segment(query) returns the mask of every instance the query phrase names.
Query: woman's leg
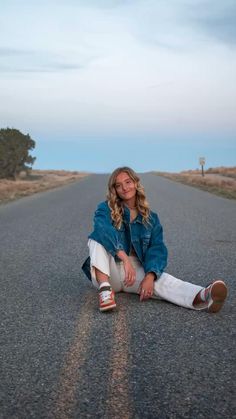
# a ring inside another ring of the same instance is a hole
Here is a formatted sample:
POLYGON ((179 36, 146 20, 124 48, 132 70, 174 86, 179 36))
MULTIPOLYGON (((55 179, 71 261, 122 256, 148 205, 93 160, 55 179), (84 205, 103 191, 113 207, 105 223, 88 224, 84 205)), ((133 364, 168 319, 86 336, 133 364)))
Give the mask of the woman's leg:
MULTIPOLYGON (((203 288, 203 287, 186 282, 176 278, 164 272, 159 279, 154 282, 154 293, 152 298, 162 299, 183 307, 194 309, 193 302, 196 296, 203 288)), ((134 284, 130 287, 126 287, 123 282, 123 291, 130 293, 139 293, 139 288, 142 281, 145 275, 143 267, 137 257, 130 257, 131 262, 136 271, 136 280, 134 284)), ((122 263, 120 267, 121 271, 121 277, 124 281, 124 269, 122 263)))
MULTIPOLYGON (((219 280, 214 282, 205 288, 179 279, 167 273, 163 273, 158 280, 154 282, 154 291, 153 298, 159 298, 180 306, 191 309, 200 310, 208 308, 208 311, 213 312, 219 311, 223 304, 227 295, 227 288, 223 281, 219 280)), ((137 257, 130 257, 132 263, 136 271, 136 282, 130 287, 124 286, 124 276, 125 278, 124 268, 122 263, 116 263, 114 259, 105 249, 102 245, 93 240, 89 240, 88 246, 89 246, 91 262, 91 273, 93 285, 98 289, 105 283, 111 286, 115 292, 121 291, 138 294, 140 284, 145 275, 144 270, 137 257)))
POLYGON ((205 288, 188 282, 183 281, 166 273, 163 273, 160 278, 156 281, 154 287, 154 294, 159 297, 173 303, 183 307, 198 310, 208 310, 208 312, 216 313, 221 309, 227 296, 227 288, 225 284, 222 280, 215 280, 205 288))
POLYGON ((103 246, 94 240, 90 239, 88 243, 90 258, 90 267, 91 271, 92 283, 98 290, 102 282, 109 282, 112 288, 116 292, 122 291, 122 287, 120 279, 119 270, 116 263, 114 259, 106 250, 103 246))
MULTIPOLYGON (((192 309, 200 309, 192 304, 197 295, 203 288, 203 287, 186 282, 176 278, 164 272, 159 279, 154 282, 154 291, 153 298, 157 298, 165 300, 173 303, 180 306, 192 309)), ((137 257, 130 257, 132 263, 136 271, 136 280, 134 284, 130 287, 126 287, 123 282, 123 291, 131 293, 139 293, 139 287, 145 275, 143 267, 137 257)), ((120 267, 121 271, 121 277, 124 281, 124 269, 122 263, 120 267)))
POLYGON ((88 244, 90 256, 90 265, 92 281, 93 285, 99 290, 99 305, 100 311, 107 311, 116 308, 115 297, 115 292, 121 291, 121 287, 119 275, 114 258, 110 255, 102 245, 97 242, 93 240, 89 240, 88 244))
POLYGON ((154 295, 165 300, 175 304, 186 308, 195 309, 200 309, 197 305, 193 305, 193 301, 194 301, 197 295, 203 288, 203 287, 181 280, 167 273, 163 273, 160 277, 154 284, 154 295))

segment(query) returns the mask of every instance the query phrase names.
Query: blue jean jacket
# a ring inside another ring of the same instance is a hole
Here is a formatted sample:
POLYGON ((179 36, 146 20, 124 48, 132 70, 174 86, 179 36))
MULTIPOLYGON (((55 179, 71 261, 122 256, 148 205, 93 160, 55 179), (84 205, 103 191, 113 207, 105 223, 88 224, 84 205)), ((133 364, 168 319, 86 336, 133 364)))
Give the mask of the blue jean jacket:
MULTIPOLYGON (((94 240, 101 244, 118 262, 119 259, 116 253, 120 250, 124 250, 129 256, 132 245, 144 269, 145 273, 154 272, 158 278, 164 270, 167 264, 167 249, 163 241, 163 230, 158 217, 157 214, 151 211, 150 213, 149 224, 143 223, 141 213, 130 223, 130 212, 128 208, 124 206, 124 213, 123 220, 120 230, 113 226, 113 221, 111 217, 111 212, 107 202, 106 201, 99 204, 94 216, 94 230, 89 236, 89 238, 94 240)), ((90 265, 90 258, 87 258, 82 267, 87 277, 91 280, 90 265)))

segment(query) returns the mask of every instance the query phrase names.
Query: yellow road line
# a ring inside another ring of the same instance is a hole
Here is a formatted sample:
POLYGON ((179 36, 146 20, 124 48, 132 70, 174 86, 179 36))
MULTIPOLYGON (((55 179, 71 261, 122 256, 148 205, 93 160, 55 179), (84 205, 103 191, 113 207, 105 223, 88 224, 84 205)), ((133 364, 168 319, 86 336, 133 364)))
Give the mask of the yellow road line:
MULTIPOLYGON (((95 297, 94 292, 90 292, 87 296, 81 312, 78 319, 73 341, 67 353, 61 374, 55 406, 51 416, 56 419, 68 419, 74 416, 74 409, 77 402, 76 394, 78 383, 81 378, 81 369, 86 359, 87 351, 92 328, 92 319, 91 306, 93 306, 95 297)), ((129 385, 128 367, 129 363, 128 355, 129 351, 129 336, 126 321, 126 307, 124 300, 119 306, 113 318, 114 322, 114 328, 110 368, 110 376, 107 391, 108 396, 104 408, 103 419, 116 419, 120 418, 125 419, 130 419, 132 416, 132 400, 130 396, 129 385)))
POLYGON ((67 353, 63 369, 61 373, 61 377, 59 385, 59 390, 57 396, 55 408, 51 415, 56 419, 67 419, 73 416, 73 411, 76 401, 75 392, 76 394, 77 384, 80 378, 80 370, 86 359, 86 356, 89 338, 91 333, 92 320, 91 306, 93 306, 95 296, 94 292, 90 292, 87 296, 81 312, 80 312, 74 336, 74 339, 67 353))
POLYGON ((129 334, 127 328, 126 309, 125 301, 121 301, 121 305, 119 305, 116 315, 114 323, 113 346, 111 357, 111 367, 110 378, 108 388, 108 398, 106 404, 107 405, 106 412, 104 416, 105 419, 129 419, 132 417, 133 405, 130 395, 128 369, 129 361, 128 357, 129 351, 129 334))

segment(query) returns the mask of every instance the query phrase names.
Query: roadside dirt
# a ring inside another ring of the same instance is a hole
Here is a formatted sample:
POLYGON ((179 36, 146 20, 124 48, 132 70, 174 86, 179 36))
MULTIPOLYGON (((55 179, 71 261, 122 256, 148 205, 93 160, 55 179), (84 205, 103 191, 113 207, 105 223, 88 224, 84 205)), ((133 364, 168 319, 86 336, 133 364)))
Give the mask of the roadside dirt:
POLYGON ((217 180, 228 180, 234 182, 236 185, 236 177, 235 179, 229 176, 217 174, 211 174, 208 173, 204 174, 204 177, 201 176, 203 175, 197 174, 191 176, 195 176, 199 178, 199 177, 202 178, 217 180))
POLYGON ((218 168, 218 174, 216 168, 216 173, 207 173, 206 171, 203 177, 200 171, 187 171, 178 173, 158 172, 154 172, 155 174, 166 177, 172 180, 196 187, 230 199, 236 199, 236 168, 225 168, 224 172, 223 168, 218 168))
POLYGON ((84 177, 89 175, 89 173, 82 172, 57 171, 50 171, 32 170, 28 176, 23 172, 16 181, 4 179, 0 179, 0 204, 6 202, 12 201, 19 198, 33 194, 39 192, 51 189, 65 185, 79 180, 84 177))

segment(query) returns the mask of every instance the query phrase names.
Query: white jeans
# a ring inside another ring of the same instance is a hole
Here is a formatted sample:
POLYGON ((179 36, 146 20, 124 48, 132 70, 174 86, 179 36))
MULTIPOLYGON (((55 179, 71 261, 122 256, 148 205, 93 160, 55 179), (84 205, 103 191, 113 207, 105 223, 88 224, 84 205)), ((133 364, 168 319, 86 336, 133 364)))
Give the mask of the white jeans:
MULTIPOLYGON (((143 267, 138 258, 134 256, 129 256, 131 262, 136 271, 136 278, 135 283, 131 286, 127 287, 124 283, 125 274, 124 269, 123 262, 116 262, 112 255, 108 253, 104 247, 96 241, 89 239, 88 244, 91 262, 91 266, 90 266, 93 285, 98 289, 99 285, 96 279, 95 272, 95 268, 96 268, 105 274, 109 276, 109 281, 114 291, 119 292, 138 293, 139 286, 145 275, 143 267)), ((193 301, 199 291, 201 291, 203 287, 180 280, 167 273, 162 273, 159 279, 154 282, 154 293, 152 298, 157 298, 162 299, 183 307, 192 309, 196 309, 193 305, 193 301)))

